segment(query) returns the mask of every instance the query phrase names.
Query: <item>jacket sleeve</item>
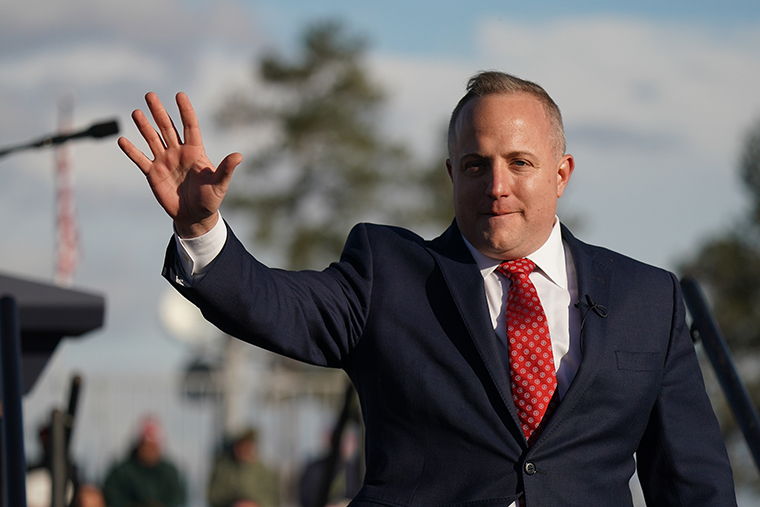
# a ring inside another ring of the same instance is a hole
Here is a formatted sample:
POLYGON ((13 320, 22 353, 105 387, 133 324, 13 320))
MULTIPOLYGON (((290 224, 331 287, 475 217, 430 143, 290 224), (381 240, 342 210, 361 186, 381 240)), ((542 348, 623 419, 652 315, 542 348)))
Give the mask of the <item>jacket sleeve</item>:
POLYGON ((705 391, 702 375, 684 317, 685 312, 679 285, 675 276, 671 274, 673 301, 673 311, 670 338, 659 395, 650 416, 650 420, 637 452, 637 469, 647 504, 651 506, 736 506, 732 473, 718 424, 705 391))
POLYGON ((209 271, 199 283, 191 287, 186 283, 173 238, 167 249, 162 275, 184 296, 199 307, 206 318, 225 333, 279 354, 301 361, 322 366, 339 367, 360 338, 367 315, 371 290, 372 257, 366 226, 358 225, 350 234, 340 260, 321 272, 313 271, 297 272, 268 268, 251 256, 229 229, 225 245, 209 271))

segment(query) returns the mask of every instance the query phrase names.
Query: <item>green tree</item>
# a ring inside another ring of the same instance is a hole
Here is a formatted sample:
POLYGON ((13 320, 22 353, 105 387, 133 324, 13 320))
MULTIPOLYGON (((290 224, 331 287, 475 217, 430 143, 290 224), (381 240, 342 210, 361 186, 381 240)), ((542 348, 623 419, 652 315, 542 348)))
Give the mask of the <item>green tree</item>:
POLYGON ((237 212, 248 212, 253 219, 254 239, 258 244, 272 247, 289 268, 323 267, 326 263, 337 258, 350 228, 359 221, 373 221, 409 226, 446 225, 453 215, 448 178, 441 158, 436 164, 416 164, 406 147, 389 141, 380 133, 381 111, 385 98, 378 86, 371 81, 364 65, 366 45, 362 39, 347 34, 339 23, 327 22, 311 26, 305 31, 300 55, 292 61, 275 53, 266 54, 257 65, 258 80, 263 86, 254 93, 237 93, 228 100, 217 115, 221 124, 230 127, 238 125, 261 127, 270 141, 256 152, 243 173, 239 175, 226 204, 237 212))

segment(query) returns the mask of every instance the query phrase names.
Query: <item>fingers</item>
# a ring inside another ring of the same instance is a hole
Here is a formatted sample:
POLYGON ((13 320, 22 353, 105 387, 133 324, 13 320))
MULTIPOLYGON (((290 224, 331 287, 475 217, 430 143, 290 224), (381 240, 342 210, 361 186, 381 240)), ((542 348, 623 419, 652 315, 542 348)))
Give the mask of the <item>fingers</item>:
POLYGON ((189 99, 185 93, 181 92, 176 95, 176 100, 180 114, 181 119, 183 126, 183 136, 185 143, 198 146, 202 145, 202 141, 201 134, 196 115, 189 99))
POLYGON ((160 131, 166 148, 179 146, 181 143, 175 127, 169 115, 156 94, 150 91, 145 98, 157 127, 160 131))
POLYGON ((140 110, 135 110, 132 114, 132 118, 140 133, 147 143, 149 148, 155 157, 164 151, 165 147, 161 138, 158 133, 149 122, 144 113, 140 110))
POLYGON ((151 160, 147 157, 128 140, 124 137, 120 137, 117 142, 118 145, 129 159, 138 166, 143 173, 147 175, 151 165, 151 160))
MULTIPOLYGON (((145 95, 146 102, 160 134, 153 128, 144 113, 138 109, 133 113, 132 118, 148 144, 153 154, 157 155, 167 148, 179 147, 183 142, 170 116, 155 93, 150 92, 145 95)), ((186 94, 179 92, 177 96, 177 103, 183 125, 184 135, 184 142, 193 145, 202 146, 202 140, 199 125, 193 108, 186 94)))

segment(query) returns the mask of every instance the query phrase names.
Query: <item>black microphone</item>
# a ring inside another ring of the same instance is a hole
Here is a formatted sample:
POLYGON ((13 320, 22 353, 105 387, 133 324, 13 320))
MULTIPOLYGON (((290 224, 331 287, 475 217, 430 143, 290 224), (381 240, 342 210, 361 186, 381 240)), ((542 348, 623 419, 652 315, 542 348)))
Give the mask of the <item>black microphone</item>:
POLYGON ((52 136, 48 136, 35 142, 31 146, 36 147, 54 145, 60 144, 71 139, 82 138, 86 137, 99 138, 110 136, 119 133, 119 128, 118 121, 114 119, 108 121, 95 124, 86 129, 74 133, 52 136))
POLYGON ((97 123, 87 128, 77 132, 72 133, 47 136, 31 143, 0 149, 0 156, 6 155, 13 152, 31 148, 37 148, 61 144, 69 140, 88 137, 93 138, 101 138, 113 135, 119 133, 119 127, 118 120, 114 119, 97 123))
POLYGON ((109 136, 114 135, 119 133, 119 125, 117 119, 112 120, 92 125, 90 128, 85 131, 84 137, 100 138, 109 136))

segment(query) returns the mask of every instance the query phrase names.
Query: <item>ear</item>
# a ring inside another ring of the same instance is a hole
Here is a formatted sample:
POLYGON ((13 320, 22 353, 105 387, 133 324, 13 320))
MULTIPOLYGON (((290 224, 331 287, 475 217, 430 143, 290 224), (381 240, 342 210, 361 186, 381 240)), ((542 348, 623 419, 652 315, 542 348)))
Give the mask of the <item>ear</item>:
POLYGON ((449 176, 453 184, 452 165, 450 159, 447 159, 445 163, 446 163, 447 173, 448 171, 449 176))
POLYGON ((574 170, 575 165, 573 155, 567 154, 561 158, 557 171, 557 198, 561 197, 567 185, 574 170))

